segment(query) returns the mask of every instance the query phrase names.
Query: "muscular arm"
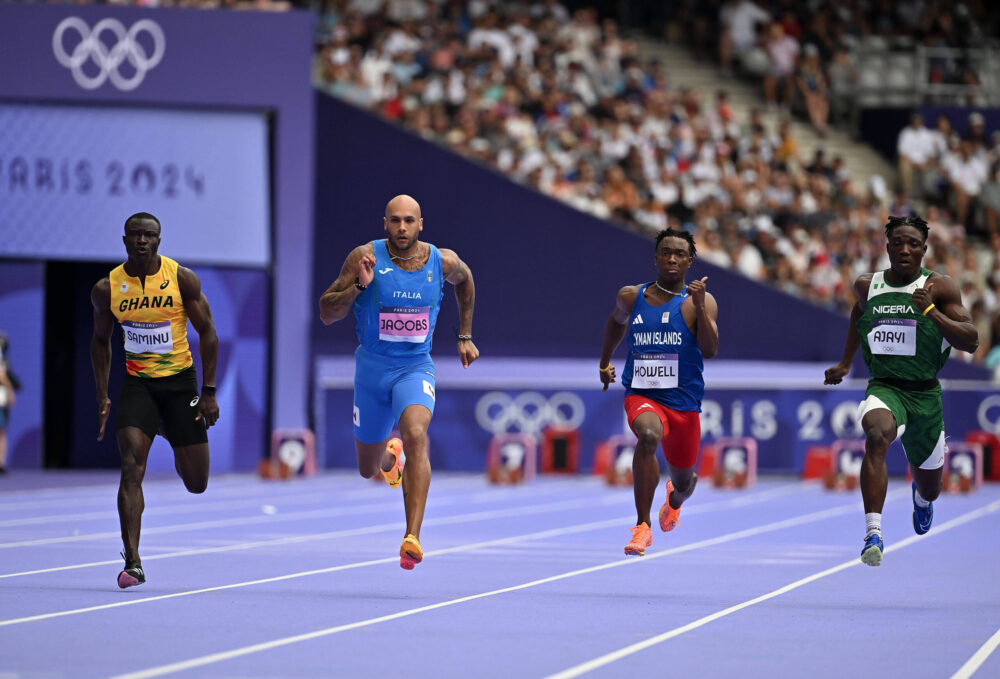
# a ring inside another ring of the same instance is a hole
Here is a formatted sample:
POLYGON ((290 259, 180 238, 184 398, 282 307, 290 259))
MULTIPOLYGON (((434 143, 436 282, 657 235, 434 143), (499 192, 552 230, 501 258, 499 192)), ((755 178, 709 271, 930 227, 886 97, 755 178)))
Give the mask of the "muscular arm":
POLYGON ((840 362, 825 371, 824 384, 838 384, 848 374, 855 355, 861 344, 861 339, 856 327, 857 322, 863 314, 867 301, 867 294, 871 280, 872 274, 868 273, 861 276, 855 281, 854 288, 857 300, 852 310, 845 340, 845 347, 840 362))
MULTIPOLYGON (((202 291, 199 277, 192 271, 184 267, 178 267, 177 281, 188 317, 199 336, 200 344, 200 356, 202 364, 202 384, 214 387, 216 383, 216 376, 218 349, 218 339, 209 303, 202 291)), ((207 427, 213 426, 218 418, 219 411, 214 392, 203 391, 198 404, 199 414, 195 419, 204 418, 207 427)))
POLYGON ((682 308, 686 322, 697 337, 698 346, 704 358, 709 359, 717 355, 719 344, 719 336, 717 324, 718 312, 718 305, 713 295, 705 290, 706 276, 700 280, 694 280, 688 286, 689 297, 682 308))
POLYGON ((455 286, 455 293, 458 306, 460 322, 459 334, 466 335, 472 335, 472 321, 475 299, 475 286, 471 270, 458 256, 454 251, 447 249, 441 249, 443 274, 446 280, 455 286))
MULTIPOLYGON (((442 263, 442 271, 444 278, 455 286, 455 293, 458 306, 460 325, 459 334, 472 336, 472 322, 475 299, 475 286, 473 277, 470 269, 458 256, 455 252, 449 249, 441 249, 442 263)), ((472 340, 459 340, 458 345, 459 354, 464 367, 466 368, 479 357, 479 352, 472 340)))
POLYGON ((619 290, 614 307, 606 323, 602 343, 601 357, 599 362, 600 378, 603 385, 602 391, 606 391, 609 385, 615 381, 616 374, 614 367, 610 365, 611 357, 617 347, 625 336, 628 326, 628 320, 638 292, 638 286, 625 286, 619 290))
POLYGON ((946 275, 934 274, 927 281, 925 287, 914 292, 913 298, 915 307, 921 312, 933 303, 935 307, 926 315, 940 330, 945 340, 958 350, 974 353, 979 345, 978 332, 969 312, 963 306, 960 292, 953 279, 946 275))
POLYGON ((320 317, 325 326, 344 318, 349 312, 354 301, 361 293, 354 284, 356 278, 360 279, 362 284, 366 285, 371 282, 371 277, 367 281, 362 278, 362 262, 367 263, 367 272, 373 272, 376 263, 373 246, 370 243, 357 247, 349 254, 344 263, 338 277, 321 296, 319 301, 320 317))
POLYGON ((111 292, 109 278, 103 278, 95 284, 91 292, 91 300, 93 308, 94 328, 90 344, 90 354, 96 386, 96 392, 99 410, 99 428, 98 441, 103 438, 107 418, 110 411, 110 400, 108 396, 108 386, 111 356, 110 340, 114 325, 115 319, 110 307, 111 292))

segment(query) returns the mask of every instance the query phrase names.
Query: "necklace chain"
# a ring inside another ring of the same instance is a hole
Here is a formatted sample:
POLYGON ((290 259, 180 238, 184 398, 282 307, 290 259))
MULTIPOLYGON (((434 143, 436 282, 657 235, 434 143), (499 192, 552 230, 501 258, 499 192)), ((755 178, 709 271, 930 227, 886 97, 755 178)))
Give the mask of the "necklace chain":
POLYGON ((659 289, 664 292, 674 296, 680 295, 683 293, 683 289, 681 292, 675 292, 664 287, 659 284, 658 281, 654 281, 654 285, 659 289))
POLYGON ((402 257, 398 255, 393 254, 389 246, 389 242, 386 238, 386 246, 387 250, 390 254, 391 258, 401 261, 409 261, 416 258, 419 254, 419 247, 417 248, 417 252, 413 255, 409 257, 402 257))

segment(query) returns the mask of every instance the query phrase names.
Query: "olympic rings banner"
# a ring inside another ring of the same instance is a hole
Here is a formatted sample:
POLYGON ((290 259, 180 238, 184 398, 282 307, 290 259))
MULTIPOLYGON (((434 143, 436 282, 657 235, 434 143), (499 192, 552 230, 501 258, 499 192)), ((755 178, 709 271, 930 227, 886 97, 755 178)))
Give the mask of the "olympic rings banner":
MULTIPOLYGON (((485 358, 482 372, 477 375, 478 362, 462 373, 451 369, 452 356, 437 361, 438 378, 436 407, 429 432, 432 465, 439 469, 484 471, 489 443, 495 433, 511 432, 538 433, 551 426, 573 428, 579 430, 581 470, 591 469, 595 447, 606 439, 628 431, 623 408, 624 392, 619 383, 601 393, 595 362, 551 360, 537 366, 524 359, 514 359, 494 370, 485 358), (506 365, 529 365, 521 374, 510 374, 506 365)), ((706 394, 701 415, 702 445, 723 437, 748 436, 758 440, 758 466, 762 473, 800 473, 808 447, 863 437, 856 419, 859 404, 864 396, 865 380, 849 380, 845 387, 823 387, 822 366, 808 364, 784 381, 778 373, 768 380, 753 369, 754 379, 732 379, 746 362, 729 361, 706 370, 706 394)), ((353 393, 347 378, 331 379, 317 374, 317 451, 322 464, 329 467, 353 467, 355 462, 351 413, 353 393)), ((946 435, 950 441, 961 441, 970 430, 1000 431, 1000 394, 990 383, 957 381, 945 384, 944 399, 946 435)), ((899 441, 892 445, 887 461, 890 473, 903 475, 907 466, 899 441)), ((345 362, 336 368, 342 375, 352 368, 345 362)))

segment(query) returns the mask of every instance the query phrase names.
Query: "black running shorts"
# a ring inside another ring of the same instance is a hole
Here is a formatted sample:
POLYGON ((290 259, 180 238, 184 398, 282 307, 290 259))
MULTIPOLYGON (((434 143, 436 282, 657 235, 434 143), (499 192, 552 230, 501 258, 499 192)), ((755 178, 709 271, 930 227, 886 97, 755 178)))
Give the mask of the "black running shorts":
POLYGON ((173 448, 208 442, 204 419, 195 420, 198 414, 199 391, 196 372, 193 366, 174 375, 156 378, 142 378, 126 374, 120 393, 117 409, 117 428, 138 427, 152 440, 158 433, 163 433, 173 448))

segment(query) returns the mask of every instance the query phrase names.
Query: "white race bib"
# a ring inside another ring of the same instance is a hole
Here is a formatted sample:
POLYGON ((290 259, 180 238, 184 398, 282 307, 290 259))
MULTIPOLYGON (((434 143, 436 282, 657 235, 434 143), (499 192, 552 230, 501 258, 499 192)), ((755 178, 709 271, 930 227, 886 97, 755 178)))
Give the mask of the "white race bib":
POLYGON ((905 356, 916 356, 917 321, 912 319, 883 319, 876 322, 867 337, 871 354, 905 356))
POLYGON ((679 358, 678 354, 652 353, 654 354, 634 354, 633 362, 632 388, 641 389, 662 389, 677 388, 678 384, 679 358))
POLYGON ((171 321, 151 322, 125 321, 122 325, 124 336, 124 347, 127 352, 137 354, 143 353, 166 354, 172 353, 174 345, 171 321))

